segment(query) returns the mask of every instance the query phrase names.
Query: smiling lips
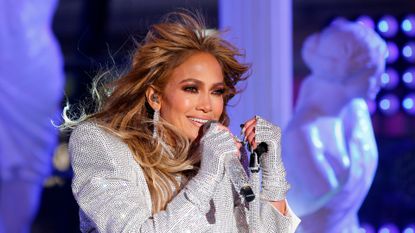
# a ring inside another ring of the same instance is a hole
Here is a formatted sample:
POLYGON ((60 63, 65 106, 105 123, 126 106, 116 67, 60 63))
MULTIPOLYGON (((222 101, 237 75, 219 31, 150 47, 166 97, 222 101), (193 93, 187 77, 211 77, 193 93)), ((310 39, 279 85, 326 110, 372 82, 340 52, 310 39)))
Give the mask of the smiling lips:
POLYGON ((192 122, 194 124, 199 127, 203 125, 204 124, 210 120, 204 119, 189 117, 189 118, 192 122))

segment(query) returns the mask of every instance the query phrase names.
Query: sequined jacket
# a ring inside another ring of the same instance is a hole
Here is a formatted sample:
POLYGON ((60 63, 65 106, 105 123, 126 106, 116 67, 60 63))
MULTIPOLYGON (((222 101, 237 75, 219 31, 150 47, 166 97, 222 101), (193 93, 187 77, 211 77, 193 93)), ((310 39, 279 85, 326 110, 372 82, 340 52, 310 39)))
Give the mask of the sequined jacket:
MULTIPOLYGON (((225 175, 224 179, 219 185, 211 202, 211 209, 207 214, 203 214, 195 205, 188 200, 184 189, 177 194, 168 205, 166 209, 155 214, 151 212, 152 207, 150 195, 142 169, 133 158, 133 154, 125 143, 118 138, 91 122, 86 122, 79 125, 73 132, 70 138, 69 147, 74 175, 72 186, 74 196, 80 208, 80 227, 82 232, 231 232, 249 232, 244 206, 233 190, 229 178, 225 175)), ((284 216, 268 202, 260 201, 260 218, 261 232, 294 232, 297 227, 299 220, 288 206, 288 212, 284 216)))

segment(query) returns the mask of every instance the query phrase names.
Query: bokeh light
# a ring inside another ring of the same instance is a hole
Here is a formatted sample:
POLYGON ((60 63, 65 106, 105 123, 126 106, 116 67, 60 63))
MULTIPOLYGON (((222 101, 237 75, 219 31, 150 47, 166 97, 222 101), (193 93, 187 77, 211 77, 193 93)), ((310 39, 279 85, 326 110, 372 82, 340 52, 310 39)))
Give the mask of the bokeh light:
POLYGON ((411 225, 406 226, 402 232, 403 233, 415 233, 415 224, 411 224, 411 225))
POLYGON ((396 35, 398 31, 398 22, 395 17, 394 17, 390 15, 386 15, 379 19, 379 20, 377 24, 377 29, 381 35, 388 38, 392 37, 396 35))
POLYGON ((380 98, 379 103, 378 103, 380 111, 386 115, 390 115, 389 116, 394 114, 399 110, 400 106, 400 102, 398 98, 394 95, 393 94, 389 94, 380 98))
POLYGON ((415 36, 415 15, 411 14, 413 15, 409 15, 404 18, 401 23, 401 28, 404 33, 408 36, 415 36))
POLYGON ((409 113, 407 114, 415 115, 415 93, 411 93, 404 97, 402 101, 402 106, 405 112, 409 113))
POLYGON ((389 64, 394 62, 398 59, 399 55, 399 50, 397 45, 393 42, 387 42, 387 46, 388 50, 387 52, 386 59, 387 63, 389 63, 389 64))
POLYGON ((384 225, 379 228, 378 233, 400 233, 399 229, 395 224, 389 223, 384 225))
POLYGON ((387 68, 385 72, 381 76, 381 87, 388 90, 394 89, 399 83, 399 75, 395 69, 391 68, 387 68))
POLYGON ((402 50, 402 54, 405 59, 410 62, 414 62, 415 60, 415 43, 413 42, 409 42, 403 46, 402 50))
POLYGON ((361 223, 361 226, 359 230, 361 230, 358 232, 365 233, 375 233, 375 228, 371 225, 367 223, 363 223, 362 225, 361 223))
POLYGON ((408 69, 402 74, 402 80, 405 86, 407 86, 409 88, 415 88, 415 67, 412 67, 408 69))

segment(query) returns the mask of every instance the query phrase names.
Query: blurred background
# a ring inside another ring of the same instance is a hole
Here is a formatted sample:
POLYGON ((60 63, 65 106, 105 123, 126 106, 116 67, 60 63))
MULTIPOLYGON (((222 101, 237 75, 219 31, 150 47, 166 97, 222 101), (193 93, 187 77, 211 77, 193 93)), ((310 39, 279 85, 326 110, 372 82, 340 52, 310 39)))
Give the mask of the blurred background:
MULTIPOLYGON (((360 222, 374 232, 396 232, 413 233, 415 224, 415 0, 293 0, 292 4, 293 84, 293 106, 302 79, 309 73, 301 57, 301 47, 305 37, 325 27, 333 19, 340 16, 352 20, 359 20, 373 27, 388 43, 389 54, 387 58, 387 69, 382 78, 382 89, 375 101, 369 103, 379 151, 379 162, 376 176, 370 191, 359 213, 360 222)), ((207 23, 210 28, 219 28, 219 2, 214 0, 73 0, 60 0, 56 10, 53 22, 53 30, 60 44, 64 57, 64 68, 66 80, 65 92, 67 101, 74 103, 85 100, 91 80, 98 71, 115 65, 121 67, 127 65, 131 51, 134 46, 134 37, 138 42, 144 37, 149 25, 157 22, 166 13, 179 8, 197 9, 207 17, 207 23)), ((60 135, 60 143, 53 156, 54 171, 44 184, 44 190, 39 210, 31 232, 78 232, 79 225, 77 205, 72 196, 70 185, 72 174, 66 149, 68 135, 60 135)))

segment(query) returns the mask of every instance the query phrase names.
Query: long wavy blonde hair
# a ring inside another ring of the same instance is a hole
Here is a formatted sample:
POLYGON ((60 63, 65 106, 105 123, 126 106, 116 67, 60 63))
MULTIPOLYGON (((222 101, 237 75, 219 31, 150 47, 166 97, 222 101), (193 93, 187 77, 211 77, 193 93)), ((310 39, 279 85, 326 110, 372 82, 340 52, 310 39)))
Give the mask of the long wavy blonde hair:
POLYGON ((96 78, 91 92, 95 98, 96 110, 91 114, 84 114, 76 120, 72 120, 68 117, 68 109, 64 109, 64 117, 66 121, 62 128, 72 128, 82 121, 89 120, 96 122, 101 126, 121 138, 131 149, 137 162, 143 170, 151 196, 153 214, 165 209, 167 204, 195 172, 200 158, 189 153, 190 141, 182 135, 179 129, 162 120, 157 125, 157 129, 161 138, 173 145, 170 149, 174 156, 169 156, 167 152, 159 142, 152 138, 153 125, 151 120, 154 112, 147 101, 145 93, 150 86, 161 94, 173 70, 193 54, 200 52, 208 53, 214 56, 221 66, 227 90, 224 96, 224 109, 219 121, 225 125, 229 125, 229 119, 225 108, 229 100, 237 93, 236 86, 238 82, 247 78, 248 65, 239 63, 236 58, 242 55, 235 47, 220 37, 220 32, 207 33, 203 19, 200 15, 186 11, 180 11, 166 15, 162 22, 151 26, 144 40, 133 54, 131 68, 126 74, 115 80, 100 85, 102 79, 96 78))

